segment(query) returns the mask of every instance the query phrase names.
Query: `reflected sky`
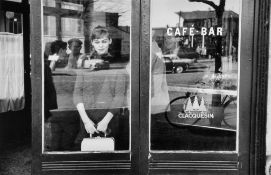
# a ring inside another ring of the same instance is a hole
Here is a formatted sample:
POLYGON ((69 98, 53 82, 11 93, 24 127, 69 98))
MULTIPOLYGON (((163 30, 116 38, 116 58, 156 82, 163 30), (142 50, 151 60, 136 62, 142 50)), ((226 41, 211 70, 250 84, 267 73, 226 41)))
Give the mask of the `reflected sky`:
MULTIPOLYGON (((152 3, 151 10, 151 26, 154 27, 165 27, 168 25, 171 27, 175 27, 178 22, 179 19, 177 14, 175 14, 175 12, 184 11, 184 12, 200 10, 202 11, 205 10, 212 10, 214 9, 210 6, 203 3, 195 2, 190 2, 187 0, 152 0, 151 3, 152 3)), ((239 14, 241 0, 226 0, 226 5, 225 10, 231 10, 238 14, 239 14)), ((210 0, 218 4, 220 0, 210 0)))
POLYGON ((131 24, 131 0, 96 0, 94 6, 95 11, 99 11, 113 13, 119 13, 119 26, 130 26, 131 24))

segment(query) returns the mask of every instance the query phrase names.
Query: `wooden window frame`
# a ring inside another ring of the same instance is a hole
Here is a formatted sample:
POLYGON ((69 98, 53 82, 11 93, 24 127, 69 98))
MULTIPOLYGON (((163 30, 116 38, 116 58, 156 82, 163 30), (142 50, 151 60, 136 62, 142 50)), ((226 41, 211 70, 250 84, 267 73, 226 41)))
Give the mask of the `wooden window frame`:
POLYGON ((131 122, 131 153, 126 152, 122 153, 118 152, 114 153, 75 153, 71 152, 63 153, 43 153, 42 150, 42 95, 42 85, 43 81, 42 76, 42 58, 43 60, 42 45, 43 36, 42 34, 43 26, 42 22, 43 16, 42 12, 43 12, 42 0, 31 0, 31 17, 32 23, 31 28, 33 32, 31 36, 32 74, 33 99, 32 108, 32 153, 32 174, 71 174, 75 172, 78 174, 88 174, 93 171, 96 174, 105 174, 114 172, 120 174, 126 174, 137 171, 139 144, 138 146, 139 139, 137 131, 139 126, 139 118, 137 117, 139 112, 139 80, 137 75, 139 74, 139 28, 140 24, 139 18, 140 4, 138 0, 132 1, 132 9, 131 43, 131 63, 133 66, 131 69, 131 82, 133 85, 131 88, 131 98, 133 99, 131 103, 131 115, 132 113, 131 122))

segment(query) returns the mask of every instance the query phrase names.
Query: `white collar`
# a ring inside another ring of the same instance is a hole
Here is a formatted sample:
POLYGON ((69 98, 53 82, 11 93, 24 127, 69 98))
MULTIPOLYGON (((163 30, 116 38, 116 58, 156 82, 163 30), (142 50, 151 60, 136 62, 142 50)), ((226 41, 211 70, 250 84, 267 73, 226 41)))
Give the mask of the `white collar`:
POLYGON ((57 54, 53 54, 55 55, 49 55, 48 60, 53 61, 58 61, 59 57, 57 54))

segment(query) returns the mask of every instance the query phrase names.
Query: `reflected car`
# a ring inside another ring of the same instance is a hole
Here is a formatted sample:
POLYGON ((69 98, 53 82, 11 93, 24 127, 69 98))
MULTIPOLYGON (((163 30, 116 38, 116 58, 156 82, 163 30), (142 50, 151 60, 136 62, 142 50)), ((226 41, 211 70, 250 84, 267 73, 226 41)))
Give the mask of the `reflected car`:
POLYGON ((177 53, 177 57, 181 58, 190 59, 197 59, 199 58, 199 54, 192 48, 187 48, 181 47, 183 48, 179 48, 177 53))
POLYGON ((163 55, 163 61, 165 65, 166 69, 166 73, 182 73, 186 71, 190 66, 192 64, 195 62, 195 59, 179 58, 175 56, 177 55, 163 55))

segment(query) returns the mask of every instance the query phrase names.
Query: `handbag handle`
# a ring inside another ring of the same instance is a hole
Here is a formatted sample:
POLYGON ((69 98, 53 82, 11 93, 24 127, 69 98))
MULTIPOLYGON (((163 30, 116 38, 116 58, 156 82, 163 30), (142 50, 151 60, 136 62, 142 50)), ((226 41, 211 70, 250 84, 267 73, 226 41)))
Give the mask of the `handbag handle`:
MULTIPOLYGON (((107 137, 107 136, 106 132, 105 132, 103 137, 107 137)), ((90 134, 89 132, 89 136, 91 139, 93 134, 90 134)), ((100 137, 101 137, 101 136, 100 135, 100 137)))

